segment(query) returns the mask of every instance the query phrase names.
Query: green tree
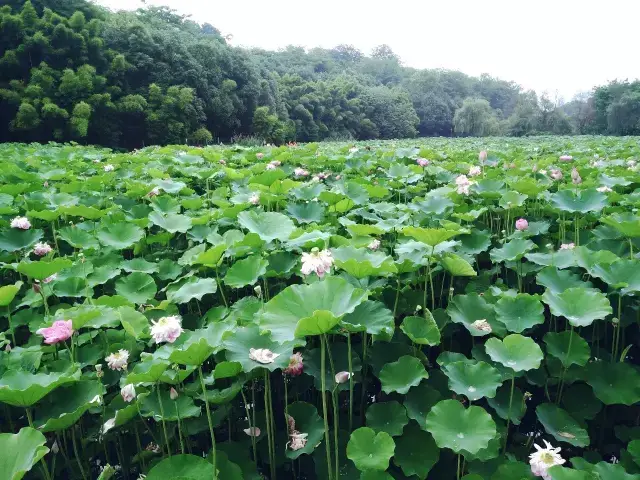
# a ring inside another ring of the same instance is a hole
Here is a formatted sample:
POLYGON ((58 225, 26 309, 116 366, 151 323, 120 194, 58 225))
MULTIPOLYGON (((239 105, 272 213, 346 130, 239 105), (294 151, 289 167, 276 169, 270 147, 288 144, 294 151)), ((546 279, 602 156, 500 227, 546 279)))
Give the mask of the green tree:
POLYGON ((488 101, 484 99, 472 98, 468 98, 463 101, 462 106, 455 112, 454 119, 454 129, 456 134, 466 136, 485 136, 497 134, 499 129, 499 123, 488 101))

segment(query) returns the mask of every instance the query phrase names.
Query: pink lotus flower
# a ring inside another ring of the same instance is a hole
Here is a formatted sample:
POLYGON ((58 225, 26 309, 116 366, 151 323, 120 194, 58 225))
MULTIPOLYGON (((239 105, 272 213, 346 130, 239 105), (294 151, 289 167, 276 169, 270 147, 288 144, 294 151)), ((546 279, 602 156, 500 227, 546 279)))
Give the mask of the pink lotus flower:
POLYGON ((33 253, 38 256, 44 256, 51 252, 53 250, 52 247, 45 243, 41 243, 39 242, 34 246, 33 253))
POLYGON ((325 249, 321 251, 317 248, 313 248, 311 253, 302 253, 302 262, 301 273, 304 275, 308 275, 314 272, 320 277, 323 277, 325 273, 329 272, 334 262, 334 260, 330 251, 325 249))
POLYGON ((15 217, 11 222, 10 227, 18 229, 27 230, 31 228, 31 224, 29 220, 25 217, 15 217))
POLYGON ((260 160, 261 159, 264 157, 264 154, 259 152, 260 153, 256 153, 256 158, 260 160))
POLYGON ((565 244, 561 244, 560 249, 561 250, 573 250, 575 247, 575 245, 572 241, 571 243, 565 244))
POLYGON ((154 197, 158 196, 160 194, 161 190, 159 187, 155 187, 149 192, 148 192, 147 196, 151 198, 154 197))
POLYGON ((577 169, 574 167, 571 172, 572 183, 577 185, 582 183, 582 179, 577 169))
POLYGON ((44 342, 50 345, 65 341, 71 337, 74 331, 73 328, 73 322, 70 320, 59 320, 54 322, 51 327, 43 328, 36 331, 36 334, 44 336, 44 342))
POLYGON ((610 187, 606 186, 602 186, 595 189, 599 192, 604 193, 612 192, 612 190, 610 187))
POLYGON ((249 203, 253 204, 254 205, 258 205, 260 202, 260 194, 258 193, 252 193, 252 194, 249 198, 249 203))
POLYGON ((562 179, 563 177, 563 176, 562 172, 558 169, 551 169, 550 171, 550 175, 553 179, 558 181, 562 179))
POLYGON ((290 361, 288 366, 284 369, 284 373, 292 377, 302 375, 304 367, 302 354, 300 352, 296 352, 290 357, 290 361))
POLYGON ((485 152, 484 150, 479 152, 479 156, 478 157, 480 162, 483 163, 486 161, 487 157, 488 156, 486 150, 485 152))
POLYGON ((457 193, 460 194, 469 195, 469 189, 472 184, 469 180, 466 175, 460 175, 456 178, 455 182, 457 186, 457 193))
POLYGON ((226 165, 226 161, 224 159, 220 159, 219 162, 219 164, 224 165, 226 165))
POLYGON ((430 163, 431 162, 427 159, 423 158, 418 158, 416 161, 417 164, 421 167, 425 167, 429 165, 430 163))
POLYGON ((520 231, 523 231, 527 229, 529 225, 527 220, 523 218, 519 218, 515 223, 515 228, 520 231))
POLYGON ((565 162, 571 162, 573 159, 573 157, 569 155, 563 155, 559 157, 559 160, 565 162))
POLYGON ((266 165, 265 169, 268 170, 275 170, 276 168, 276 166, 274 164, 270 163, 266 165))
POLYGON ((181 316, 169 316, 167 317, 162 317, 157 321, 152 321, 151 334, 156 344, 164 342, 173 343, 180 335, 184 331, 181 326, 181 316))
POLYGON ((55 280, 57 279, 57 274, 55 273, 50 276, 43 279, 42 283, 46 284, 50 283, 55 280))
POLYGON ((308 174, 310 173, 306 170, 302 168, 296 168, 294 171, 294 175, 297 177, 302 177, 310 175, 308 174))

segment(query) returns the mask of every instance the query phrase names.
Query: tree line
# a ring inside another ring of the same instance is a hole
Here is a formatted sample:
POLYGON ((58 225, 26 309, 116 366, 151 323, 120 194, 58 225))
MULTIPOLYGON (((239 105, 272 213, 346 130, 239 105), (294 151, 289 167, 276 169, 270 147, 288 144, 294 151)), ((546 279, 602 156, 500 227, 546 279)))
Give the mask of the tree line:
POLYGON ((413 69, 403 66, 399 57, 385 44, 366 55, 349 45, 307 50, 292 45, 280 51, 233 48, 213 25, 197 23, 166 8, 151 7, 131 12, 112 12, 83 0, 8 0, 0 12, 0 141, 72 141, 129 149, 151 144, 211 143, 215 141, 252 140, 279 143, 298 141, 407 138, 417 136, 463 136, 604 133, 624 135, 640 133, 640 82, 614 82, 563 105, 509 82, 486 75, 472 77, 457 71, 413 69))

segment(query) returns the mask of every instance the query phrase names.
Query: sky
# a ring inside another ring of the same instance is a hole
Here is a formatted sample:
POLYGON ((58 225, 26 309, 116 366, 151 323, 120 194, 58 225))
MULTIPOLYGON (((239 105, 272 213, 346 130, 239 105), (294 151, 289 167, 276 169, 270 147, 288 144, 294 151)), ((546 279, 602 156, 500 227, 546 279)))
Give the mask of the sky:
MULTIPOLYGON (((147 5, 164 5, 188 15, 197 23, 211 23, 225 35, 234 35, 229 43, 239 46, 279 49, 289 45, 330 48, 340 44, 351 44, 367 54, 378 44, 388 44, 407 66, 418 68, 440 68, 457 70, 475 76, 486 73, 499 78, 513 81, 528 89, 569 100, 577 93, 586 91, 614 79, 640 78, 640 66, 634 51, 638 41, 636 24, 640 9, 640 0, 459 0, 324 0, 320 1, 294 0, 146 0, 147 5)), ((99 4, 115 9, 134 9, 145 5, 139 0, 95 0, 99 4)))

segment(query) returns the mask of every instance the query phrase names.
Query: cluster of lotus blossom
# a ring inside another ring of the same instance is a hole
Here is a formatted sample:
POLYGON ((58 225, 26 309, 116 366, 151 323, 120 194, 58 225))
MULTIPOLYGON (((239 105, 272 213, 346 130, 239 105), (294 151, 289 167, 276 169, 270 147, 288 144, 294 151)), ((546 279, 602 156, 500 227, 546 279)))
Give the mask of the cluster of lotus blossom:
POLYGON ((297 177, 304 177, 309 175, 309 172, 306 170, 302 168, 296 168, 294 171, 294 175, 297 177))
POLYGON ((334 262, 334 260, 330 251, 326 249, 321 251, 317 248, 314 247, 310 253, 302 253, 302 262, 301 273, 304 275, 308 275, 314 272, 321 278, 325 275, 324 274, 329 272, 334 262))
POLYGON ((492 328, 491 326, 486 319, 480 319, 475 321, 470 325, 474 328, 482 332, 486 333, 490 333, 492 332, 492 328))
POLYGON ((422 158, 418 158, 416 161, 416 162, 419 166, 424 168, 430 164, 430 162, 428 159, 422 158))
POLYGON ((371 250, 378 250, 378 247, 379 249, 381 243, 380 240, 376 239, 374 239, 368 244, 368 248, 371 250))
POLYGON ((276 358, 280 356, 280 354, 275 353, 268 349, 264 348, 260 348, 256 349, 251 347, 249 350, 249 359, 258 363, 263 364, 269 364, 274 362, 276 358))

